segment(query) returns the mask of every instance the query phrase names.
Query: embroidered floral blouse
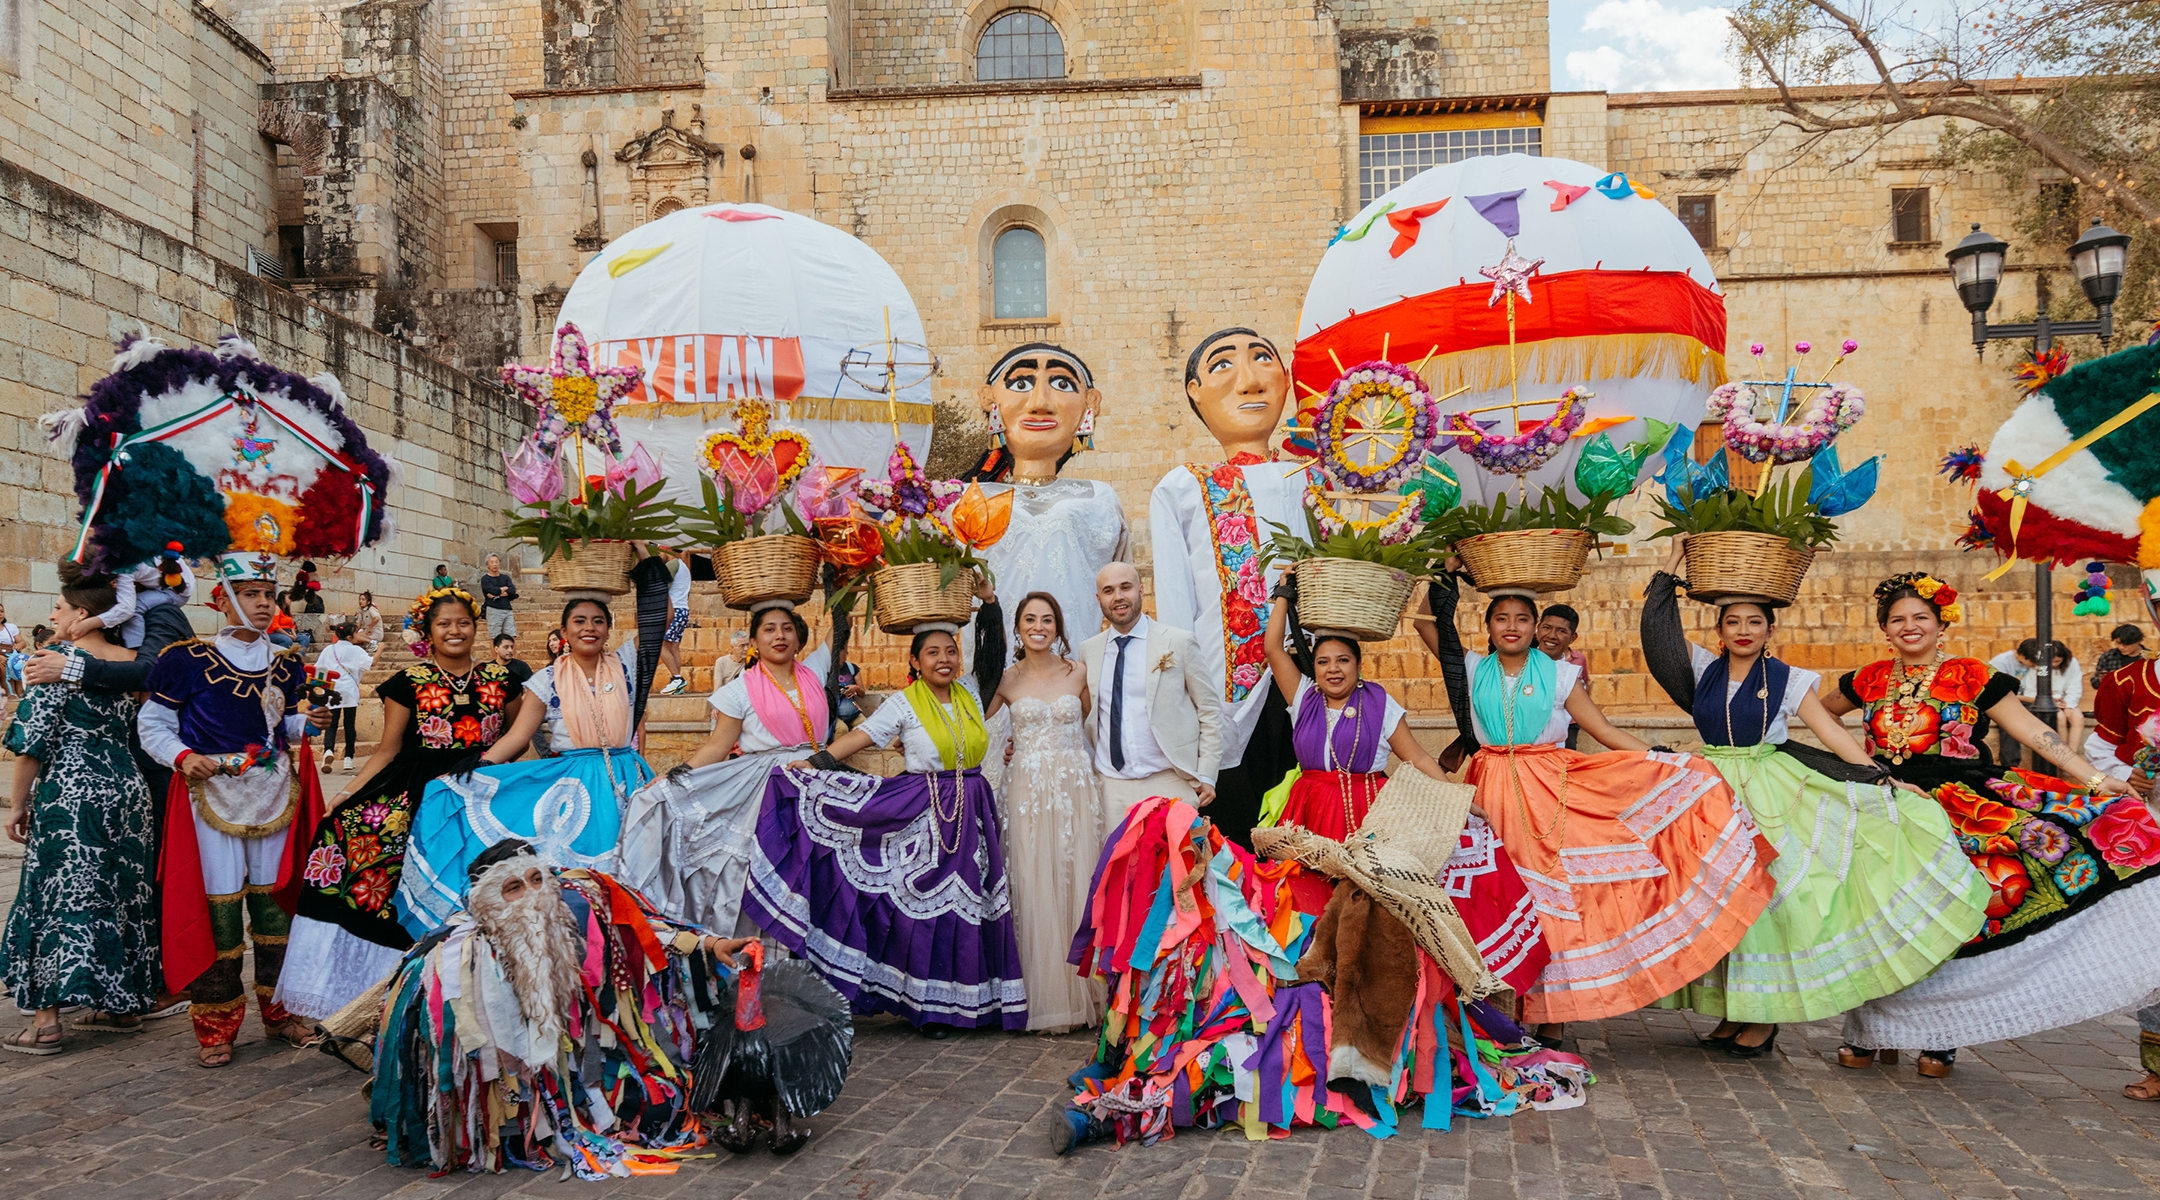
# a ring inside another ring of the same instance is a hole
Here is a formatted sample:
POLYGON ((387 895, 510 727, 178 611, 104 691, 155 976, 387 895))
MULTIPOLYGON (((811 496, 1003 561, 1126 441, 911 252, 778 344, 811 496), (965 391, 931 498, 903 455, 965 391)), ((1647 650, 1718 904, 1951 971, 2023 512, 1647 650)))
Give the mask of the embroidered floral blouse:
POLYGON ((411 735, 422 749, 466 751, 491 747, 506 727, 504 711, 523 691, 521 685, 510 679, 507 669, 495 661, 478 664, 466 676, 454 677, 433 662, 424 662, 396 674, 379 685, 377 696, 409 707, 413 713, 411 735))
POLYGON ((1892 707, 1891 698, 1897 665, 1893 660, 1879 660, 1841 678, 1840 689, 1847 699, 1862 709, 1865 750, 1871 755, 1891 755, 1902 732, 1907 760, 1928 756, 1983 768, 1992 767, 1992 758, 1985 743, 1992 726, 1986 710, 2017 692, 2018 682, 1974 658, 1956 658, 1943 661, 1927 694, 1918 706, 1892 707))

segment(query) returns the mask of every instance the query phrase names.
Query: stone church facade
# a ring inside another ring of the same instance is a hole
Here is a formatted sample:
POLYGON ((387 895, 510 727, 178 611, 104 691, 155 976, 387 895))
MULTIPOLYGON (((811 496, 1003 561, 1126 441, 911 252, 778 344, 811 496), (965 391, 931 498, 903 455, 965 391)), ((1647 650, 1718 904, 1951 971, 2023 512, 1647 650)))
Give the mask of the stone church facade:
MULTIPOLYGON (((204 341, 224 322, 303 357, 329 359, 323 332, 386 363, 384 390, 351 389, 372 429, 426 407, 432 423, 413 449, 474 517, 419 521, 409 560, 379 565, 385 587, 414 565, 483 554, 499 452, 519 415, 485 380, 504 358, 539 356, 568 283, 607 240, 658 214, 721 200, 772 203, 850 230, 886 256, 912 291, 946 372, 937 383, 942 464, 955 465, 981 437, 973 386, 1001 347, 1053 339, 1087 357, 1106 396, 1096 446, 1073 469, 1117 484, 1140 531, 1149 490, 1172 460, 1212 449, 1181 397, 1182 362, 1198 335, 1247 323, 1289 345, 1309 273, 1334 231, 1370 197, 1436 161, 1516 149, 1626 172, 1677 211, 1705 246, 1727 296, 1736 369, 1746 342, 1863 341, 1844 373, 1870 395, 1873 416, 1849 437, 1847 455, 1886 453, 1884 486, 1789 621, 1820 666, 1871 653, 1866 586, 1878 572, 1925 562, 1963 580, 1986 569, 1952 550, 1968 498, 1932 473, 1945 447, 1985 437, 2014 402, 2003 351, 1976 360, 1940 256, 1972 220, 2003 232, 2034 184, 1940 164, 1938 126, 1917 123, 1872 142, 1808 144, 1738 93, 1555 93, 1542 0, 1314 0, 361 0, 96 0, 0 0, 0 15, 18 29, 0 62, 0 153, 8 173, 0 229, 0 464, 7 467, 0 596, 23 603, 73 515, 57 463, 37 457, 35 418, 99 375, 102 339, 129 321, 204 341), (173 242, 180 267, 153 269, 143 234, 123 231, 101 261, 142 291, 129 308, 76 270, 95 235, 130 224, 173 242), (60 189, 87 205, 73 259, 38 234, 35 196, 60 189), (71 318, 71 341, 40 337, 71 318)), ((1574 598, 1618 671, 1643 559, 1614 556, 1574 598)), ((2032 602, 2022 573, 1969 604, 1974 651, 2019 634, 2032 602)), ((2042 267, 2070 286, 2060 248, 2021 247, 1996 317, 2029 310, 2042 267)), ((2096 623, 2068 623, 2064 623, 2081 653, 2096 623)))

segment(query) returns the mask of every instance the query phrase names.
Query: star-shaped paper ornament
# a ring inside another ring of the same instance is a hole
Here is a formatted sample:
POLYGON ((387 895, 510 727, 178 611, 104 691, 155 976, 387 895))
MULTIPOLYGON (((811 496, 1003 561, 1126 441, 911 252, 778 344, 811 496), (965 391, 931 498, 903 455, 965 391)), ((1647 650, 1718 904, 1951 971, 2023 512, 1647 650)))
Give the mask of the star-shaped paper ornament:
POLYGON ((578 435, 619 459, 623 452, 613 413, 618 401, 639 386, 642 371, 635 367, 592 368, 587 342, 574 324, 564 324, 558 332, 551 366, 545 369, 509 363, 500 368, 502 381, 538 409, 540 419, 533 443, 544 453, 555 454, 565 436, 578 435))
POLYGON ((1479 274, 1493 281, 1493 290, 1488 300, 1488 308, 1499 302, 1508 293, 1517 294, 1526 304, 1533 301, 1528 281, 1544 263, 1543 259, 1527 260, 1518 255, 1510 238, 1501 261, 1493 266, 1477 268, 1479 274))

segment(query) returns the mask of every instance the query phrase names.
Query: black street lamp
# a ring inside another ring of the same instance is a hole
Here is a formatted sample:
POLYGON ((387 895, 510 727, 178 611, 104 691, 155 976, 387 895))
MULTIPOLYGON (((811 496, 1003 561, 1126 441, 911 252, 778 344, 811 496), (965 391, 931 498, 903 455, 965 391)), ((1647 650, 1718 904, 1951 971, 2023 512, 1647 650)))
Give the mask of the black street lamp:
MULTIPOLYGON (((2119 294, 2130 238, 2093 219, 2089 227, 2068 249, 2072 270, 2086 296, 2099 313, 2096 320, 2054 322, 2049 319, 2047 277, 2043 272, 2036 283, 2036 321, 2024 323, 1990 325, 1986 316, 1999 288, 2008 244, 1973 223, 1969 235, 1946 254, 1959 298, 1972 317, 1974 347, 1981 352, 1989 341, 2031 340, 2035 354, 2049 351, 2056 336, 2097 335, 2104 352, 2113 336, 2112 305, 2119 294)), ((2036 564, 2036 633, 2041 649, 2035 672, 2034 716, 2052 728, 2058 715, 2053 699, 2052 568, 2049 562, 2036 564)))

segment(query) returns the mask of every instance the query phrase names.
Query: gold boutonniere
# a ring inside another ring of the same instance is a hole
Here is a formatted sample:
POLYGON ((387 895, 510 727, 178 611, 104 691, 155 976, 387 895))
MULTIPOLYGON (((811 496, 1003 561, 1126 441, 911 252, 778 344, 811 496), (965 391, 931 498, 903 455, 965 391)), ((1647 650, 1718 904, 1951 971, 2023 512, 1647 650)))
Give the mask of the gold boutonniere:
POLYGON ((1154 672, 1161 673, 1168 672, 1173 668, 1175 659, 1174 652, 1165 652, 1159 659, 1154 668, 1154 672))

